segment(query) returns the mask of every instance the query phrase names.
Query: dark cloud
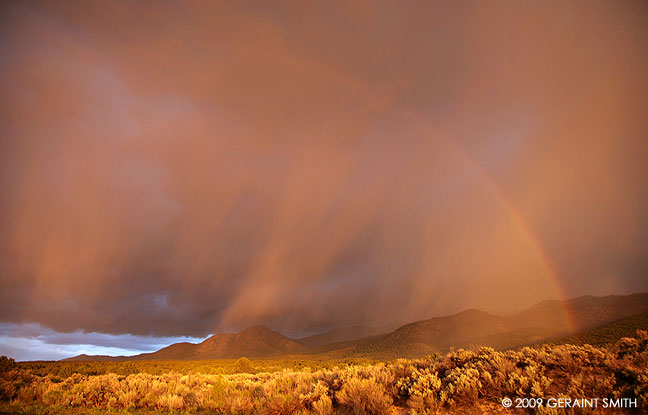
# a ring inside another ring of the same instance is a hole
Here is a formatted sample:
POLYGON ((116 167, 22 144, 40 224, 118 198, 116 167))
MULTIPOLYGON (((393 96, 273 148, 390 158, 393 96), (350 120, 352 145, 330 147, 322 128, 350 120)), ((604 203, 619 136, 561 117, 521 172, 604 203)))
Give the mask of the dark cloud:
POLYGON ((13 323, 36 322, 69 334, 47 339, 51 344, 89 332, 167 336, 200 335, 262 323, 289 332, 308 332, 342 325, 404 322, 473 307, 507 312, 547 298, 646 290, 648 247, 647 137, 648 10, 642 1, 549 3, 323 3, 319 5, 190 2, 182 5, 154 2, 41 3, 3 2, 0 20, 0 187, 0 320, 13 323))

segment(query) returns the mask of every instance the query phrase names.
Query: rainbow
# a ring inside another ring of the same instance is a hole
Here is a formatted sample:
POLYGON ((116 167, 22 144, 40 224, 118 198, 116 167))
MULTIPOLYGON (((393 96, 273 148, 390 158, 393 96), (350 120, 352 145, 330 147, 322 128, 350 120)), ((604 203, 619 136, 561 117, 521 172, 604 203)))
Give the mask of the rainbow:
POLYGON ((433 136, 438 139, 458 157, 479 179, 481 183, 496 199, 514 225, 516 229, 532 250, 536 258, 540 263, 553 290, 561 302, 562 313, 572 332, 578 330, 575 320, 565 302, 569 298, 561 282, 559 275, 552 262, 533 231, 527 224, 520 213, 486 172, 454 141, 444 134, 423 116, 414 111, 402 109, 402 113, 422 126, 433 136))
MULTIPOLYGON (((480 182, 499 203, 519 234, 531 249, 542 268, 549 284, 560 301, 563 316, 571 331, 575 332, 577 328, 575 320, 565 302, 569 298, 563 286, 558 272, 532 229, 525 221, 520 213, 490 176, 455 141, 445 134, 422 113, 401 106, 398 107, 401 114, 420 125, 432 136, 439 140, 459 158, 465 166, 479 178, 480 182)), ((393 100, 384 96, 378 96, 373 92, 372 88, 363 82, 350 77, 344 73, 322 62, 313 62, 299 58, 301 64, 314 66, 334 80, 344 85, 355 92, 359 92, 364 95, 378 108, 382 109, 394 104, 393 100)))

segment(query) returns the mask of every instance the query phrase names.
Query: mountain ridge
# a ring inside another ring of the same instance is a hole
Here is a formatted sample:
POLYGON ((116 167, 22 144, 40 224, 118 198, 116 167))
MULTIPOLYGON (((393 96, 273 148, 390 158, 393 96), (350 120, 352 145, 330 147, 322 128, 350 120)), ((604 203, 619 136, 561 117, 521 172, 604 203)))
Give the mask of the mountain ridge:
POLYGON ((480 345, 493 347, 499 349, 513 348, 573 335, 571 326, 575 321, 581 331, 585 331, 648 311, 648 292, 626 295, 584 296, 566 300, 548 300, 540 302, 513 315, 499 316, 476 309, 469 309, 447 316, 435 317, 406 324, 388 332, 359 336, 379 329, 359 326, 345 327, 307 337, 292 339, 264 326, 251 326, 237 333, 215 334, 200 343, 176 343, 154 352, 127 357, 94 356, 82 355, 63 360, 72 361, 103 360, 199 360, 247 357, 252 358, 268 358, 282 356, 298 356, 328 358, 362 357, 375 358, 415 357, 433 353, 443 353, 453 348, 464 348, 480 345))

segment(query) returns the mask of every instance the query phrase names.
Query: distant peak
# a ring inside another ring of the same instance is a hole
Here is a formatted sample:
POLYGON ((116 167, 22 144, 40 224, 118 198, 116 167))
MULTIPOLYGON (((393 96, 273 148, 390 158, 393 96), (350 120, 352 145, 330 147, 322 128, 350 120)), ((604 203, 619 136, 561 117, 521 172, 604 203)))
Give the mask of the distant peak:
POLYGON ((476 309, 472 308, 474 309, 465 310, 471 314, 477 314, 485 316, 496 316, 496 315, 490 312, 482 310, 483 309, 476 309))
POLYGON ((265 326, 261 325, 256 325, 247 328, 240 332, 241 334, 245 333, 246 334, 259 334, 270 333, 274 333, 274 331, 265 326))
POLYGON ((474 308, 470 308, 472 309, 467 309, 457 313, 455 315, 480 315, 489 314, 481 310, 474 308))

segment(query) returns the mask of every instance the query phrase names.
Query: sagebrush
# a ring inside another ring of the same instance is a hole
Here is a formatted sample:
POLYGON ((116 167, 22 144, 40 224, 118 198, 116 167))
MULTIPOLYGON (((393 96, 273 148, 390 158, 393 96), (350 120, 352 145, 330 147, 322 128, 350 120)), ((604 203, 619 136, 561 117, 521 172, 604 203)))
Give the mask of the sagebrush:
MULTIPOLYGON (((412 360, 401 359, 390 362, 367 365, 353 364, 317 369, 309 367, 250 373, 180 373, 172 371, 164 374, 139 373, 126 375, 115 373, 93 375, 74 373, 66 377, 18 366, 9 359, 0 359, 0 397, 6 410, 17 411, 30 405, 60 409, 63 413, 68 408, 142 410, 178 412, 230 414, 389 414, 393 413, 428 414, 476 407, 484 405, 503 410, 499 404, 503 397, 633 398, 637 400, 639 408, 648 408, 648 335, 639 331, 636 337, 622 339, 614 345, 604 348, 571 345, 545 346, 500 352, 488 347, 457 351, 444 355, 412 360)), ((252 362, 246 359, 233 364, 250 372, 256 371, 252 362)), ((561 409, 541 408, 538 413, 563 413, 561 409)), ((564 413, 591 413, 571 409, 564 413)))

